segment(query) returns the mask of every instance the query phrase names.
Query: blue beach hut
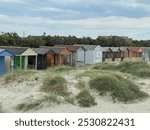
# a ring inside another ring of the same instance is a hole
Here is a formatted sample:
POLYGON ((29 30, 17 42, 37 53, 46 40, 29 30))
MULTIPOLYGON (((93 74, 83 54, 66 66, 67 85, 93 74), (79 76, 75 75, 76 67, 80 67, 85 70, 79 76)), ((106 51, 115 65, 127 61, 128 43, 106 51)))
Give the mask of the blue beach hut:
POLYGON ((13 54, 7 50, 5 49, 0 49, 0 76, 2 76, 7 72, 11 71, 14 67, 14 54, 13 54))

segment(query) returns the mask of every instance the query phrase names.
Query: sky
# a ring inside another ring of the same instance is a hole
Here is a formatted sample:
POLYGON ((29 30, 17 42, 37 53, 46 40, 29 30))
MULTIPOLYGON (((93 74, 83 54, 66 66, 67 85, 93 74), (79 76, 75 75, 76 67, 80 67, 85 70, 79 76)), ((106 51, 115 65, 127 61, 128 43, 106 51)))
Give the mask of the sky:
POLYGON ((95 38, 98 36, 107 36, 112 35, 123 36, 127 36, 134 39, 141 40, 145 40, 150 39, 150 0, 0 0, 0 32, 15 32, 22 36, 24 31, 26 35, 41 35, 45 32, 48 35, 61 35, 63 36, 74 35, 78 37, 89 36, 95 38))

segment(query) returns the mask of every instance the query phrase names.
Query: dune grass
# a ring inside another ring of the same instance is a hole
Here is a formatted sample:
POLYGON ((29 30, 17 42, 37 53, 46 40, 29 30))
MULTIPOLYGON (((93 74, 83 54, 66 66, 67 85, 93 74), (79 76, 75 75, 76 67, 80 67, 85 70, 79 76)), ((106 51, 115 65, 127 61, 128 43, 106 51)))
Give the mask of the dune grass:
POLYGON ((66 80, 62 77, 61 76, 57 76, 51 77, 52 76, 48 76, 44 79, 43 84, 40 89, 42 91, 47 93, 51 93, 61 96, 65 96, 69 94, 68 89, 66 84, 66 80))
POLYGON ((109 63, 107 62, 101 63, 93 67, 95 69, 108 70, 119 71, 125 73, 127 73, 138 76, 139 77, 150 77, 150 65, 147 63, 143 61, 135 60, 133 61, 125 61, 117 64, 113 63, 109 63))
POLYGON ((99 92, 100 95, 105 95, 109 93, 114 101, 116 100, 121 101, 126 103, 127 102, 139 99, 139 100, 144 98, 148 96, 146 93, 141 91, 138 86, 134 84, 134 83, 127 79, 126 79, 120 75, 110 73, 106 73, 104 74, 96 76, 98 77, 94 77, 90 80, 89 84, 92 89, 94 89, 99 92))
POLYGON ((37 108, 40 104, 40 102, 34 102, 32 103, 23 103, 19 104, 16 106, 16 110, 22 111, 25 112, 32 109, 37 108))
POLYGON ((58 73, 68 71, 73 69, 73 68, 69 66, 68 66, 63 65, 59 66, 48 68, 48 71, 56 72, 60 72, 58 73))
POLYGON ((88 90, 85 89, 83 90, 76 96, 78 103, 80 106, 81 107, 90 107, 97 104, 95 101, 95 99, 90 93, 88 90))
POLYGON ((21 78, 23 79, 28 76, 32 76, 30 75, 33 74, 37 71, 33 70, 24 70, 19 69, 15 70, 5 75, 4 79, 5 81, 5 83, 9 83, 10 82, 15 81, 21 78))

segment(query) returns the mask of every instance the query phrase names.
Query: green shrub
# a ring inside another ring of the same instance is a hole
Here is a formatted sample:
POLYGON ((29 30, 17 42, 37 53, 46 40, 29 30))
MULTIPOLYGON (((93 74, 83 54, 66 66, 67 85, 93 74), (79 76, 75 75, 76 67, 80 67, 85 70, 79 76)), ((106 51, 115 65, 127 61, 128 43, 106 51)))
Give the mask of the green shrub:
POLYGON ((32 74, 36 72, 37 71, 31 70, 24 70, 19 69, 15 70, 7 74, 6 74, 4 78, 5 78, 5 83, 6 83, 17 80, 20 78, 24 79, 24 77, 25 77, 32 74))
POLYGON ((68 71, 72 69, 72 67, 63 65, 59 66, 58 66, 51 68, 49 68, 50 71, 61 72, 68 71))
POLYGON ((32 103, 22 103, 17 105, 16 108, 17 110, 21 111, 21 110, 25 112, 26 111, 33 109, 37 107, 42 103, 38 102, 34 102, 32 103))
POLYGON ((85 82, 84 82, 80 80, 79 79, 77 86, 78 84, 78 88, 81 90, 84 90, 86 86, 85 87, 85 82))
POLYGON ((54 102, 58 104, 60 104, 60 102, 57 98, 58 96, 52 93, 47 93, 49 94, 45 96, 44 99, 41 100, 41 102, 54 102))
POLYGON ((117 99, 119 101, 126 102, 138 99, 141 99, 148 96, 145 92, 140 91, 139 87, 131 82, 131 81, 126 79, 119 75, 113 74, 109 73, 111 74, 108 74, 100 75, 92 79, 91 79, 90 83, 90 87, 98 91, 100 95, 106 95, 108 93, 111 95, 113 100, 115 101, 117 99))
POLYGON ((92 107, 90 106, 95 105, 98 103, 95 102, 95 98, 90 94, 88 90, 83 90, 77 95, 76 99, 77 97, 78 102, 81 107, 92 107))
POLYGON ((65 96, 65 101, 69 103, 74 105, 75 99, 75 97, 73 96, 68 95, 70 96, 65 96))
POLYGON ((59 76, 51 77, 47 76, 49 77, 46 77, 42 86, 41 87, 41 91, 47 92, 48 93, 52 93, 60 96, 64 96, 69 94, 68 91, 68 89, 66 85, 66 81, 63 77, 59 76))
POLYGON ((109 70, 113 70, 117 71, 115 70, 122 72, 127 73, 141 77, 150 77, 150 65, 147 63, 143 61, 134 60, 132 61, 126 61, 122 62, 119 64, 114 64, 105 62, 97 65, 97 66, 94 67, 94 69, 100 69, 109 70))

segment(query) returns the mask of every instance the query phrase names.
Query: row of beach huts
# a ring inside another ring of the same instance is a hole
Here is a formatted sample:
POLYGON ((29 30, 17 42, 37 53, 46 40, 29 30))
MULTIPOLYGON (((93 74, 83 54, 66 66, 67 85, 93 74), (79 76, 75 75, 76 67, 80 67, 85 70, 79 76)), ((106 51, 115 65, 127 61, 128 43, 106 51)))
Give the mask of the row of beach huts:
POLYGON ((1 76, 15 69, 35 69, 39 70, 48 68, 49 67, 60 65, 64 65, 77 66, 84 64, 94 64, 99 63, 105 61, 122 61, 126 59, 124 58, 139 58, 148 62, 150 62, 150 48, 148 47, 102 47, 98 45, 56 45, 52 47, 50 46, 45 46, 38 48, 15 47, 8 47, 0 46, 0 76, 1 76))

